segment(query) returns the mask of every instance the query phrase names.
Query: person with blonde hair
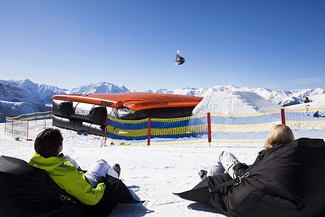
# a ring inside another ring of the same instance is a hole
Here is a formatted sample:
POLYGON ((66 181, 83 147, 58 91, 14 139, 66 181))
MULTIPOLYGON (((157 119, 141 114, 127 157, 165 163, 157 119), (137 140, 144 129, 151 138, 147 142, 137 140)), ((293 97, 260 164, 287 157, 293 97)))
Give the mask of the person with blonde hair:
MULTIPOLYGON (((229 174, 233 178, 239 177, 235 170, 237 168, 241 170, 248 168, 248 166, 239 162, 235 156, 231 152, 222 151, 219 156, 217 164, 212 166, 209 171, 201 170, 198 175, 204 180, 207 176, 214 176, 224 172, 229 174)), ((277 145, 284 144, 288 144, 294 142, 295 139, 292 130, 286 125, 282 124, 278 124, 273 126, 270 131, 265 143, 264 148, 262 151, 270 148, 277 145)))
POLYGON ((266 140, 264 148, 267 149, 272 147, 275 145, 292 143, 295 140, 294 135, 291 129, 286 125, 282 124, 278 124, 273 127, 272 128, 266 140))
POLYGON ((289 127, 283 124, 279 124, 272 127, 266 140, 263 148, 259 153, 254 163, 249 166, 238 161, 236 157, 231 153, 223 151, 220 155, 217 164, 213 166, 209 172, 199 172, 202 180, 190 190, 174 194, 184 199, 198 202, 209 206, 213 208, 218 212, 226 216, 241 217, 272 217, 276 216, 289 217, 325 216, 325 209, 323 199, 325 192, 325 174, 321 172, 325 163, 325 141, 321 138, 303 138, 295 139, 293 133, 289 127))

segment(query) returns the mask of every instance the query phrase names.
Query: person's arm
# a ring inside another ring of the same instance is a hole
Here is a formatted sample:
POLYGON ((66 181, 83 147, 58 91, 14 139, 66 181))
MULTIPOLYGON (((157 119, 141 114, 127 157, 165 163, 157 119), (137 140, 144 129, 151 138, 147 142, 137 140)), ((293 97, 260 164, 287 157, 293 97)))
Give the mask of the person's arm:
POLYGON ((67 155, 64 155, 65 159, 69 161, 79 170, 81 170, 80 166, 78 164, 74 159, 67 155))
POLYGON ((236 163, 234 167, 233 168, 234 172, 235 170, 236 177, 243 176, 246 172, 246 170, 250 167, 244 163, 236 163))
POLYGON ((92 186, 87 180, 83 173, 84 172, 79 171, 74 167, 70 161, 65 161, 62 167, 62 172, 60 176, 53 177, 58 185, 62 188, 68 193, 83 203, 87 205, 96 205, 100 201, 103 196, 106 187, 104 183, 99 183, 94 189, 92 186))

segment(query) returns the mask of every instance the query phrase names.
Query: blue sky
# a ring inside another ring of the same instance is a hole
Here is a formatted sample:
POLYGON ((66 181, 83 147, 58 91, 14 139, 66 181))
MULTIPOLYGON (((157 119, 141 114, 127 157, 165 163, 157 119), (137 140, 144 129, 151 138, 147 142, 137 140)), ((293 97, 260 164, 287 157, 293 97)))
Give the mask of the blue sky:
POLYGON ((229 84, 241 87, 263 87, 278 90, 289 90, 307 88, 325 87, 325 0, 177 0, 59 0, 0 0, 0 80, 22 80, 28 78, 35 82, 53 85, 63 88, 72 88, 91 83, 106 81, 140 91, 150 89, 166 88, 170 89, 186 87, 209 87, 229 84), (186 59, 185 64, 177 67, 173 65, 177 48, 186 59))

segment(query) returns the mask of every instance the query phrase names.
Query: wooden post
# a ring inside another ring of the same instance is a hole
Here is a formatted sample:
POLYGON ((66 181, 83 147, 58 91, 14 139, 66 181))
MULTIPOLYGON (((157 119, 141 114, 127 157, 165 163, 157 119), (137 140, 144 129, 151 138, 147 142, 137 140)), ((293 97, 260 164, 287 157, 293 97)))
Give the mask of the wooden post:
POLYGON ((210 112, 208 112, 207 115, 207 120, 208 124, 207 122, 208 126, 208 139, 209 145, 210 147, 211 139, 211 119, 210 112))
POLYGON ((286 124, 285 115, 285 111, 282 107, 281 112, 281 121, 284 126, 286 124))
POLYGON ((151 128, 151 118, 148 118, 148 133, 147 146, 150 146, 150 142, 151 128))

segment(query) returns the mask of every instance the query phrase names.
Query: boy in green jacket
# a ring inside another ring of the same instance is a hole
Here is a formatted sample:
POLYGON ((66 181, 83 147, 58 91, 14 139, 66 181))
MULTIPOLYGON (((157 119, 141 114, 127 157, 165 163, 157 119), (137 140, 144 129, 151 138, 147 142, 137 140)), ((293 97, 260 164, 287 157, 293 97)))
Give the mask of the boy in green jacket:
POLYGON ((89 170, 84 174, 76 162, 68 156, 63 155, 61 152, 63 148, 63 138, 61 133, 58 129, 48 128, 38 134, 34 144, 35 153, 28 163, 32 166, 45 170, 57 185, 73 196, 81 202, 87 205, 95 205, 102 199, 106 187, 104 183, 99 183, 100 178, 110 175, 118 179, 120 172, 120 168, 118 164, 116 164, 112 167, 104 160, 100 160, 89 170))

